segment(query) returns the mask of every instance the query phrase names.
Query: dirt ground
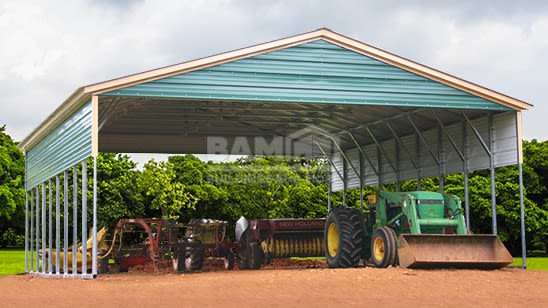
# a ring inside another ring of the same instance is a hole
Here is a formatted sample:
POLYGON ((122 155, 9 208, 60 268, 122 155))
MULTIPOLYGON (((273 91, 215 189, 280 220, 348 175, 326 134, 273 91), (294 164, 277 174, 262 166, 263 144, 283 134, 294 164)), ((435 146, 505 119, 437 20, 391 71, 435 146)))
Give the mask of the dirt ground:
POLYGON ((378 305, 393 307, 411 306, 432 307, 548 307, 548 272, 530 270, 508 269, 490 271, 474 270, 414 270, 399 268, 377 269, 372 268, 330 269, 320 266, 303 266, 298 264, 293 266, 274 266, 259 270, 208 270, 196 273, 148 273, 144 271, 116 274, 104 274, 93 280, 61 279, 44 278, 28 275, 8 276, 0 278, 1 307, 29 307, 33 306, 48 307, 154 307, 188 307, 326 307, 378 305))

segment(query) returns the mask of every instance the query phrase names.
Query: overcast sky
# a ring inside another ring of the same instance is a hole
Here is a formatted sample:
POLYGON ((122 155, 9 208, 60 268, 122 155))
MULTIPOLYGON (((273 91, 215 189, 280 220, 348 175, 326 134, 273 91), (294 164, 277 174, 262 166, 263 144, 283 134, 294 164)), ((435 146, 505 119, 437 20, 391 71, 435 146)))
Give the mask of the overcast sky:
POLYGON ((533 109, 524 113, 524 139, 547 139, 548 93, 548 1, 386 1, 227 1, 74 1, 39 1, 1 0, 0 8, 0 125, 7 124, 7 132, 16 140, 23 139, 76 89, 85 85, 294 35, 324 27, 394 53, 535 105, 533 109))

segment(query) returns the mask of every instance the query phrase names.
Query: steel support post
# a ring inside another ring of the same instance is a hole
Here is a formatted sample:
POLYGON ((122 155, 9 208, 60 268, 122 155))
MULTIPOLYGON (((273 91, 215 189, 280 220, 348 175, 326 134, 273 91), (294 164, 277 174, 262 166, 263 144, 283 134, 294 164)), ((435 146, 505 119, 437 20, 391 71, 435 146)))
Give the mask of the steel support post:
POLYGON ((365 175, 364 168, 365 168, 364 163, 364 159, 362 155, 359 155, 359 168, 360 174, 359 178, 360 192, 359 190, 360 196, 360 209, 363 213, 364 207, 364 197, 363 195, 364 191, 363 191, 365 179, 365 175))
POLYGON ((378 185, 378 190, 380 190, 382 189, 383 179, 384 181, 382 174, 383 176, 383 171, 382 158, 381 151, 377 146, 377 168, 379 172, 379 174, 377 178, 378 180, 377 187, 378 185))
POLYGON ((488 121, 489 141, 489 147, 486 143, 477 129, 470 120, 464 111, 462 111, 464 118, 474 133, 476 137, 489 157, 490 161, 491 184, 492 212, 492 233, 497 234, 496 209, 496 199, 495 180, 494 159, 492 151, 492 134, 491 130, 492 126, 492 117, 490 116, 488 121))
POLYGON ((53 197, 52 190, 52 188, 53 190, 51 178, 48 182, 49 197, 48 200, 48 246, 49 244, 48 253, 48 265, 47 272, 51 274, 52 272, 52 268, 53 264, 52 260, 53 242, 53 230, 52 221, 53 223, 52 216, 53 218, 52 211, 52 195, 53 197))
POLYGON ((25 189, 25 244, 24 242, 25 248, 25 273, 28 273, 28 269, 29 253, 28 245, 29 241, 28 242, 29 230, 29 212, 28 214, 29 208, 29 200, 28 193, 25 189))
POLYGON ((68 221, 69 217, 68 208, 68 202, 69 198, 68 193, 68 176, 69 174, 67 169, 64 172, 63 184, 64 194, 64 216, 63 227, 64 235, 63 239, 64 243, 63 248, 63 252, 65 257, 63 259, 63 274, 67 276, 69 272, 68 269, 68 244, 69 226, 68 221))
POLYGON ((55 270, 56 274, 60 274, 60 182, 59 175, 57 175, 55 179, 55 184, 56 190, 55 188, 56 196, 56 216, 55 214, 56 221, 55 225, 56 227, 55 232, 56 236, 56 245, 55 243, 56 251, 55 270))
POLYGON ((497 223, 496 192, 495 174, 494 157, 493 149, 494 145, 494 131, 492 123, 492 116, 489 116, 488 121, 489 140, 490 160, 490 166, 491 188, 492 214, 492 233, 496 235, 498 232, 497 227, 497 223))
POLYGON ((82 275, 87 274, 87 219, 87 160, 83 160, 82 163, 82 207, 81 205, 82 211, 82 241, 81 239, 82 247, 82 275))
POLYGON ((443 138, 441 129, 442 128, 438 129, 438 153, 440 162, 439 169, 439 189, 440 193, 444 193, 444 188, 445 164, 445 154, 443 146, 443 138))
POLYGON ((42 248, 41 267, 41 271, 44 275, 46 272, 46 261, 44 251, 47 245, 46 238, 46 184, 44 181, 42 184, 42 198, 41 219, 41 232, 42 242, 41 246, 42 248))
POLYGON ((522 163, 518 163, 519 181, 519 187, 520 209, 520 223, 522 254, 522 268, 525 269, 527 268, 527 263, 526 244, 525 214, 524 207, 524 203, 523 180, 523 176, 522 163))
POLYGON ((331 167, 329 168, 328 177, 328 213, 330 213, 332 209, 332 171, 331 167))
POLYGON ((415 141, 416 145, 416 149, 417 165, 418 165, 417 172, 417 190, 420 191, 421 191, 422 187, 422 163, 421 159, 422 159, 420 144, 419 136, 418 135, 414 135, 416 136, 415 141))
POLYGON ((77 274, 77 262, 76 258, 77 254, 77 242, 78 236, 77 229, 78 231, 77 224, 77 216, 78 200, 78 196, 77 191, 78 193, 77 179, 78 175, 77 168, 78 165, 74 165, 73 168, 73 231, 72 260, 72 274, 75 275, 77 274))
POLYGON ((346 206, 346 195, 348 179, 347 165, 346 160, 344 160, 342 161, 343 169, 343 186, 342 205, 345 206, 346 206))
POLYGON ((400 188, 401 184, 400 159, 400 147, 399 143, 395 140, 395 145, 396 163, 395 161, 397 171, 396 172, 396 191, 399 192, 400 192, 401 186, 400 188))
POLYGON ((463 134, 463 149, 464 147, 463 156, 463 163, 464 189, 465 215, 465 219, 467 230, 470 230, 470 206, 469 199, 470 201, 469 192, 469 185, 468 162, 468 148, 467 137, 466 122, 463 122, 463 128, 462 126, 463 134))
POLYGON ((40 263, 39 261, 40 257, 39 253, 40 247, 40 223, 39 225, 40 217, 40 193, 39 189, 40 185, 38 184, 35 188, 35 196, 36 194, 35 203, 35 245, 36 249, 35 250, 36 254, 35 267, 35 272, 39 272, 39 267, 40 263))
POLYGON ((516 130, 517 152, 518 164, 519 186, 520 210, 520 233, 521 237, 522 259, 522 268, 525 269, 527 268, 527 249, 526 240, 525 217, 524 201, 523 178, 523 151, 522 147, 523 145, 521 129, 522 129, 522 121, 521 112, 517 111, 516 114, 516 130))
POLYGON ((93 158, 93 201, 92 199, 93 205, 93 216, 92 221, 93 219, 92 228, 93 232, 92 247, 92 275, 95 277, 97 274, 97 158, 95 155, 93 158))

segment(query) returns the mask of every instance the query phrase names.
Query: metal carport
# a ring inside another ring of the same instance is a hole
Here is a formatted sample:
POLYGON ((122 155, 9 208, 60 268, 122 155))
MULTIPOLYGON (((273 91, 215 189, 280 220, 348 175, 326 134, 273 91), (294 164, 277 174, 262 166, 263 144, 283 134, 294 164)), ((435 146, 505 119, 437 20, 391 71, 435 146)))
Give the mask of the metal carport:
MULTIPOLYGON (((490 168, 493 184, 495 167, 519 164, 522 243, 525 258, 521 136, 521 111, 529 109, 531 105, 325 29, 319 30, 230 52, 83 87, 77 90, 19 145, 26 154, 27 213, 26 218, 26 272, 44 275, 90 278, 97 275, 96 210, 96 167, 94 163, 93 200, 87 200, 85 171, 79 179, 77 169, 86 170, 86 159, 100 152, 226 154, 275 154, 326 155, 332 163, 330 191, 370 185, 379 185, 432 176, 440 176, 440 189, 443 189, 443 175, 464 172, 466 188, 468 171, 490 168), (68 234, 81 232, 82 243, 87 240, 87 203, 92 207, 91 246, 92 267, 89 275, 84 244, 81 274, 60 260, 40 260, 36 252, 45 247, 54 250, 68 249, 68 234), (83 218, 67 212, 68 203, 82 207, 83 218), (82 185, 82 192, 67 192, 69 179, 82 185), (74 221, 75 229, 68 230, 68 217, 74 221), (64 188, 64 201, 59 197, 64 188)), ((492 184, 493 213, 496 213, 495 189, 492 184)), ((496 233, 496 215, 493 215, 493 233, 496 233)), ((468 190, 464 201, 468 208, 468 190)))

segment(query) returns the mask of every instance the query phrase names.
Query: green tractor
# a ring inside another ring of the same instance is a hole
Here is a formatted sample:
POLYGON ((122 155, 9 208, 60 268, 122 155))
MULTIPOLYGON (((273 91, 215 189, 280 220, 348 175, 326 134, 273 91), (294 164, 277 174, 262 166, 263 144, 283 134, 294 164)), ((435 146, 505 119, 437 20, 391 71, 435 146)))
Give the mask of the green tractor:
POLYGON ((325 225, 325 252, 328 265, 332 268, 357 267, 363 259, 379 269, 397 265, 408 268, 479 268, 492 269, 504 267, 512 262, 512 257, 496 235, 472 235, 466 226, 460 199, 456 196, 434 192, 417 191, 413 192, 392 192, 378 191, 376 195, 368 196, 369 213, 365 214, 356 209, 345 207, 336 207, 330 212, 325 225))

